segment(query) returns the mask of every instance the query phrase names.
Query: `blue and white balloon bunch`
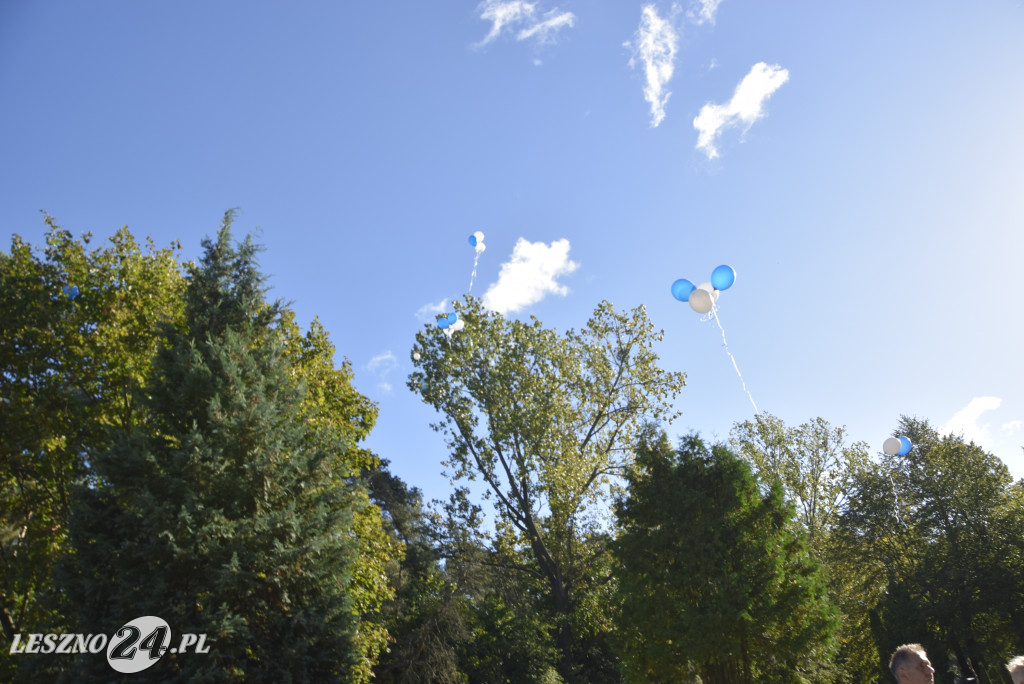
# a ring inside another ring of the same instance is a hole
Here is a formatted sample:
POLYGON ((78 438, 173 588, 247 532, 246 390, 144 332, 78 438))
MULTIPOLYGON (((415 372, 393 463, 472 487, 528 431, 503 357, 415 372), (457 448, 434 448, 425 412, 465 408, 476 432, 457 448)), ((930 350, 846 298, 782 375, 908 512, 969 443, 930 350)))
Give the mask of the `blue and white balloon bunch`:
POLYGON ((674 282, 671 289, 673 297, 680 301, 688 302, 692 309, 698 313, 705 314, 711 311, 718 299, 720 292, 732 286, 736 278, 735 270, 727 265, 719 265, 712 273, 710 281, 696 285, 688 279, 679 279, 674 282))
POLYGON ((883 445, 883 452, 887 455, 894 455, 903 456, 908 455, 913 446, 911 441, 907 436, 902 436, 898 438, 893 437, 886 439, 883 445))

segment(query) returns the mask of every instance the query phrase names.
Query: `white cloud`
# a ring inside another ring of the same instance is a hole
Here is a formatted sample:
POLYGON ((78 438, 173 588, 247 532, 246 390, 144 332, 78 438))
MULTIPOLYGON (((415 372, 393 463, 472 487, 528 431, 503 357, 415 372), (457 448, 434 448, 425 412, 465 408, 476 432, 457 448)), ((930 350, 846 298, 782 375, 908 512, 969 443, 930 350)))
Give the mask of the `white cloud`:
POLYGON ((481 47, 498 37, 505 25, 517 23, 533 15, 535 6, 533 3, 528 3, 521 0, 515 0, 504 2, 493 0, 487 0, 478 7, 482 10, 479 18, 492 22, 491 30, 476 46, 481 47))
POLYGON ((368 362, 366 367, 368 371, 377 375, 379 381, 377 387, 381 392, 386 394, 391 392, 392 386, 387 380, 388 374, 397 367, 397 360, 394 354, 389 350, 385 350, 384 352, 375 356, 368 362))
POLYGON ((670 21, 659 17, 653 4, 643 7, 641 22, 635 36, 635 45, 627 42, 624 46, 633 48, 634 54, 629 63, 631 68, 635 67, 637 57, 644 63, 645 78, 644 98, 650 104, 652 117, 651 126, 656 128, 665 117, 665 107, 671 93, 664 89, 672 77, 679 39, 670 21))
POLYGON ((1001 397, 974 397, 968 405, 959 411, 941 428, 940 433, 944 435, 948 434, 961 435, 968 441, 972 441, 987 448, 992 448, 992 439, 988 424, 980 425, 978 421, 983 413, 999 408, 1002 402, 1001 397))
POLYGON ((520 27, 516 39, 521 41, 533 38, 542 44, 554 42, 554 36, 561 28, 574 26, 575 16, 570 12, 559 12, 557 7, 545 13, 539 22, 536 18, 538 5, 520 0, 486 0, 477 7, 481 10, 480 18, 492 23, 490 31, 475 47, 483 47, 497 38, 507 28, 520 27))
POLYGON ((417 311, 415 315, 417 319, 423 322, 433 322, 439 314, 445 313, 448 309, 448 301, 446 298, 435 304, 429 303, 424 305, 417 311))
POLYGON ((699 25, 706 23, 715 24, 715 15, 722 0, 698 0, 695 4, 699 6, 695 12, 692 8, 688 13, 688 17, 695 23, 699 25))
POLYGON ((483 298, 483 306, 503 314, 516 312, 543 299, 548 294, 566 295, 569 289, 555 280, 559 277, 571 273, 578 268, 578 264, 568 259, 570 244, 567 239, 561 239, 548 245, 542 242, 532 243, 520 237, 515 246, 510 260, 501 266, 498 281, 490 286, 483 298))
POLYGON ((715 146, 715 140, 724 128, 744 124, 746 131, 756 121, 763 116, 763 105, 770 96, 789 79, 789 71, 777 65, 770 65, 763 62, 754 65, 737 87, 731 100, 723 105, 706 104, 694 120, 694 127, 700 132, 696 147, 705 151, 709 159, 717 157, 718 152, 715 146))
POLYGON ((373 372, 380 372, 385 374, 395 367, 397 363, 397 359, 390 350, 386 350, 385 352, 373 357, 367 365, 367 369, 373 372))
POLYGON ((553 42, 553 33, 566 26, 570 27, 574 26, 575 20, 575 16, 570 12, 566 12, 558 14, 557 8, 545 15, 547 18, 543 21, 523 30, 521 30, 516 39, 521 41, 536 36, 539 42, 544 43, 553 42))
POLYGON ((1002 432, 1004 436, 1009 437, 1016 433, 1020 429, 1022 425, 1022 420, 1014 420, 1009 422, 1002 425, 1002 432))

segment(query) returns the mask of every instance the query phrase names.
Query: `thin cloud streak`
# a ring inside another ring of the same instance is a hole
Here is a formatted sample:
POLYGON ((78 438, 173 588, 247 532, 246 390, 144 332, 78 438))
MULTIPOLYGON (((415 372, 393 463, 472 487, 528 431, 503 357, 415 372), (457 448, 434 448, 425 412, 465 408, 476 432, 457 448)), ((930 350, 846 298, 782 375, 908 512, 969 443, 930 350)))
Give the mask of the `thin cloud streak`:
POLYGON ((516 37, 518 41, 534 39, 541 44, 553 43, 557 32, 563 28, 574 26, 576 16, 570 12, 561 12, 556 8, 546 12, 541 20, 535 20, 538 5, 520 0, 488 0, 479 5, 481 19, 492 22, 491 29, 482 40, 473 45, 477 48, 481 48, 498 38, 506 28, 520 27, 516 37))
POLYGON ((737 87, 731 100, 723 105, 706 104, 694 120, 694 128, 700 131, 696 147, 705 151, 709 160, 720 156, 714 142, 720 133, 727 128, 743 125, 745 133, 764 114, 763 107, 768 98, 789 79, 789 71, 779 66, 761 62, 754 65, 737 87))
POLYGON ((651 128, 656 127, 665 119, 665 107, 671 94, 666 88, 673 75, 674 65, 679 39, 670 21, 660 17, 653 5, 646 5, 642 11, 641 23, 635 35, 635 46, 627 41, 626 46, 633 48, 634 54, 629 62, 630 68, 635 68, 637 57, 643 62, 645 76, 644 99, 650 104, 651 114, 651 128))
POLYGON ((569 259, 570 242, 565 238, 548 245, 542 242, 532 243, 520 237, 515 246, 510 260, 501 266, 498 281, 490 286, 483 298, 483 306, 502 314, 513 313, 540 301, 549 294, 565 296, 569 288, 558 283, 557 278, 572 273, 578 268, 578 264, 569 259))
POLYGON ((384 351, 386 352, 373 357, 367 365, 367 369, 372 372, 378 372, 378 370, 386 373, 396 366, 397 362, 397 357, 389 350, 384 351))
POLYGON ((416 312, 415 317, 422 322, 430 322, 436 319, 436 316, 446 312, 448 308, 448 301, 446 297, 436 304, 428 303, 424 305, 416 312))
POLYGON ((482 47, 498 37, 504 26, 518 22, 533 15, 535 5, 521 0, 513 0, 505 2, 501 2, 494 0, 489 0, 478 7, 482 10, 479 18, 492 22, 491 30, 480 42, 476 43, 476 47, 482 47))
POLYGON ((557 9, 548 13, 549 18, 529 28, 521 30, 516 39, 521 41, 536 36, 539 42, 546 43, 553 41, 553 33, 566 26, 573 27, 575 22, 575 16, 570 12, 566 12, 556 15, 557 9))

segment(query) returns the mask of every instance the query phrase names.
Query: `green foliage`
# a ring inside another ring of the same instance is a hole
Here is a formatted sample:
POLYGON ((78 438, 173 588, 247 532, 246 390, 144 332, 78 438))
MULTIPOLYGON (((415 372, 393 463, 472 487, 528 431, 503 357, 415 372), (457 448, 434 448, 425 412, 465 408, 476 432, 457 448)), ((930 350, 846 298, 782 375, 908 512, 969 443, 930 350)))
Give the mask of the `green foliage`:
POLYGON ((814 665, 828 660, 837 623, 834 609, 827 599, 819 564, 810 557, 803 534, 794 530, 792 505, 785 502, 778 483, 761 492, 749 465, 722 447, 707 448, 695 435, 683 439, 679 450, 673 451, 665 435, 651 432, 636 454, 636 467, 629 476, 629 496, 618 502, 619 537, 612 543, 619 582, 618 640, 623 657, 623 669, 630 682, 690 682, 696 672, 704 683, 829 681, 829 673, 820 671, 814 665))
POLYGON ((844 508, 850 484, 855 473, 868 462, 868 445, 861 441, 847 446, 845 428, 832 426, 820 416, 795 428, 787 427, 779 418, 763 412, 753 420, 736 424, 731 433, 731 444, 735 452, 752 463, 764 487, 774 481, 780 482, 787 498, 795 504, 799 523, 807 533, 808 543, 818 559, 823 560, 823 549, 830 531, 844 508))
POLYGON ((897 644, 916 640, 924 644, 937 671, 936 681, 951 681, 958 676, 1000 677, 998 666, 1021 644, 1020 611, 1010 600, 1020 597, 1024 572, 1020 563, 1024 525, 1021 521, 1019 485, 1014 486, 1004 464, 977 446, 953 435, 942 437, 924 421, 903 418, 895 434, 909 435, 915 446, 907 456, 888 456, 860 473, 853 488, 849 507, 836 530, 834 555, 836 566, 860 568, 861 605, 875 609, 871 633, 878 654, 890 653, 897 644))
POLYGON ((558 619, 557 636, 561 675, 570 681, 577 676, 572 610, 579 592, 602 561, 601 533, 609 522, 606 504, 629 460, 642 422, 672 418, 670 401, 683 386, 684 375, 660 370, 652 344, 659 339, 641 306, 628 314, 616 312, 608 302, 601 303, 581 332, 570 331, 563 336, 542 327, 537 318, 526 324, 484 311, 478 301, 469 297, 455 306, 466 327, 448 339, 434 325, 417 334, 418 368, 410 377, 409 386, 440 413, 443 419, 433 427, 446 435, 451 455, 447 462, 453 482, 482 479, 486 498, 493 502, 499 523, 494 534, 480 529, 480 507, 471 501, 468 487, 457 487, 447 508, 448 530, 474 531, 479 540, 512 559, 528 558, 527 562, 510 561, 545 582, 548 605, 558 619))
MULTIPOLYGON (((111 448, 95 455, 96 483, 78 490, 72 522, 73 557, 64 565, 63 584, 75 608, 81 631, 112 633, 129 618, 140 615, 161 615, 176 632, 208 633, 209 654, 203 656, 166 654, 148 673, 151 679, 254 681, 353 681, 360 659, 352 587, 356 544, 351 531, 359 500, 344 479, 353 472, 353 435, 305 410, 304 391, 276 328, 281 319, 281 305, 266 303, 252 243, 247 239, 235 250, 230 241, 230 212, 215 241, 204 241, 205 252, 184 293, 184 328, 162 326, 164 345, 157 357, 144 402, 152 421, 117 438, 111 448)), ((81 656, 75 680, 109 679, 111 673, 105 662, 81 656)))
MULTIPOLYGON (((15 234, 10 253, 0 253, 0 419, 0 619, 7 642, 17 633, 62 632, 68 628, 66 594, 54 589, 51 574, 56 563, 66 552, 72 485, 89 477, 91 459, 111 446, 113 439, 151 420, 140 394, 159 342, 152 332, 159 323, 181 324, 184 282, 175 253, 179 245, 157 251, 150 240, 144 253, 125 227, 111 237, 108 245, 90 250, 90 234, 77 241, 47 216, 46 250, 42 256, 15 234), (73 284, 80 289, 73 301, 62 290, 73 284)), ((28 666, 33 657, 0 659, 0 680, 13 679, 15 667, 28 666)))

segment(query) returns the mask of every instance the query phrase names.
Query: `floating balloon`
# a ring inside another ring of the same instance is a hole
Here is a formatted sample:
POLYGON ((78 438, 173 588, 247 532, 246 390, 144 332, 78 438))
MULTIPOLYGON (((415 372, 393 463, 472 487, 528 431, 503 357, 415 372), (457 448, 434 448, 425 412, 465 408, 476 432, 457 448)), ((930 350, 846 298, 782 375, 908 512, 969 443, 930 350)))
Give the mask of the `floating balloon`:
POLYGON ((458 314, 455 312, 448 314, 447 319, 449 325, 455 324, 459 319, 458 314))
POLYGON ((475 256, 468 293, 472 291, 473 284, 477 273, 477 268, 480 254, 484 252, 486 248, 484 242, 484 235, 481 231, 477 231, 469 237, 469 244, 475 248, 475 256))
POLYGON ((679 279, 674 282, 671 289, 673 297, 682 302, 688 302, 690 294, 696 287, 692 282, 686 279, 679 279))
POLYGON ((719 291, 714 288, 710 282, 706 282, 699 285, 697 289, 706 290, 712 297, 712 301, 717 302, 719 294, 719 291))
POLYGON ((714 269, 711 278, 711 285, 717 290, 726 290, 734 284, 736 276, 734 269, 727 265, 720 265, 714 269))
POLYGON ((899 439, 901 447, 897 453, 897 455, 904 456, 908 454, 912 448, 912 443, 910 439, 902 435, 899 439))
POLYGON ((447 316, 443 316, 437 320, 437 326, 443 330, 448 328, 450 324, 447 316))
POLYGON ((697 288, 691 292, 688 300, 692 309, 698 313, 705 314, 709 312, 713 307, 713 299, 711 293, 706 290, 697 288))
POLYGON ((459 319, 454 323, 450 325, 449 329, 452 331, 459 331, 465 328, 465 322, 463 319, 459 319))
POLYGON ((896 438, 887 438, 883 444, 883 452, 888 455, 897 455, 903 446, 901 440, 896 438))

